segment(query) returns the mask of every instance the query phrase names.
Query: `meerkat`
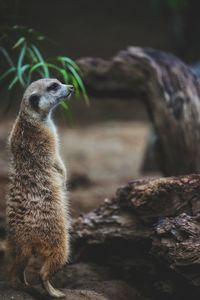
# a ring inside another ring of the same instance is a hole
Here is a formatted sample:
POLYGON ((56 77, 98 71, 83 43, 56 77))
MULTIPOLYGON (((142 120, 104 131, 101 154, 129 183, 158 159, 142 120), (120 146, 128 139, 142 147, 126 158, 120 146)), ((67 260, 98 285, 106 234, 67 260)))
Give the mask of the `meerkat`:
POLYGON ((62 292, 54 288, 49 281, 50 276, 52 275, 68 261, 69 255, 69 227, 68 212, 66 190, 66 170, 59 152, 59 141, 57 131, 51 116, 54 109, 64 98, 69 98, 73 90, 73 86, 62 84, 57 79, 41 79, 34 82, 26 89, 21 103, 20 110, 9 137, 8 145, 11 153, 11 164, 10 177, 11 181, 8 194, 7 203, 8 245, 14 257, 14 263, 11 270, 11 277, 12 281, 20 280, 23 284, 28 285, 25 274, 25 268, 31 256, 35 255, 43 258, 44 262, 40 271, 40 276, 43 286, 51 297, 60 298, 65 296, 62 292))

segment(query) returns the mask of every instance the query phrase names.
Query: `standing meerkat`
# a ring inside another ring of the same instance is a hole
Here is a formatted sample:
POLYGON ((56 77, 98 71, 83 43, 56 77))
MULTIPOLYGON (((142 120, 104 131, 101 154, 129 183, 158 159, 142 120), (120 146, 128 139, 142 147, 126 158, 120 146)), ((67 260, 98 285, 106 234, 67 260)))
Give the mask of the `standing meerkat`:
POLYGON ((11 278, 13 282, 18 278, 22 282, 27 285, 25 274, 25 268, 29 259, 33 254, 41 257, 45 260, 40 271, 40 276, 42 283, 48 294, 56 298, 60 298, 65 296, 62 292, 53 288, 49 281, 49 277, 53 274, 68 261, 69 253, 69 225, 65 185, 66 181, 66 170, 59 153, 59 141, 55 126, 51 118, 52 110, 65 98, 70 96, 73 91, 73 86, 61 84, 57 79, 42 79, 32 83, 26 90, 23 97, 18 117, 15 122, 9 138, 9 146, 12 158, 11 169, 10 174, 11 182, 7 199, 8 245, 14 257, 14 263, 11 270, 11 278))

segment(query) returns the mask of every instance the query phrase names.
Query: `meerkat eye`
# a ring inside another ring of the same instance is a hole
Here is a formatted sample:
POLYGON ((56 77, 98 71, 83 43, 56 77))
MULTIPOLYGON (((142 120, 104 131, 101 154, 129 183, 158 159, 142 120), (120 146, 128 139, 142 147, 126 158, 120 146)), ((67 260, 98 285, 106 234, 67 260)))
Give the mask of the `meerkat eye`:
POLYGON ((30 96, 29 101, 32 108, 36 111, 38 111, 39 107, 40 95, 38 94, 34 94, 30 96))
POLYGON ((55 82, 53 83, 49 86, 47 88, 48 93, 50 91, 57 91, 60 87, 61 86, 57 83, 55 82))

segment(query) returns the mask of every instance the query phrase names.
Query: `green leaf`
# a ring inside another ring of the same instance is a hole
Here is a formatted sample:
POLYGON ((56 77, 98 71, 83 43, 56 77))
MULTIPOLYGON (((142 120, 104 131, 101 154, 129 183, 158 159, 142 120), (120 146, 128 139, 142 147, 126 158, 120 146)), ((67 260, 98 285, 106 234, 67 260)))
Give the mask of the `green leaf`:
POLYGON ((34 65, 30 68, 28 76, 31 77, 31 74, 37 70, 39 68, 44 67, 44 65, 51 69, 52 69, 56 70, 59 75, 64 79, 67 84, 68 80, 68 77, 69 79, 67 72, 63 69, 53 64, 45 62, 40 62, 34 65))
POLYGON ((27 27, 19 25, 14 25, 12 28, 12 29, 17 30, 23 30, 27 29, 27 27))
POLYGON ((162 2, 163 1, 158 0, 154 0, 154 1, 152 0, 153 5, 154 5, 155 9, 156 8, 160 6, 160 8, 163 4, 168 6, 171 10, 178 11, 182 9, 187 6, 187 5, 189 2, 189 0, 166 0, 162 2))
MULTIPOLYGON (((32 49, 28 46, 27 47, 27 52, 29 56, 29 58, 31 62, 31 64, 37 63, 38 60, 37 57, 32 49)), ((39 73, 42 78, 43 76, 43 72, 40 70, 38 70, 38 74, 39 73)), ((30 81, 30 77, 28 80, 30 81)))
POLYGON ((8 87, 9 92, 11 89, 12 91, 12 89, 15 85, 19 79, 17 75, 16 75, 12 81, 11 82, 9 86, 8 87))
POLYGON ((24 85, 25 87, 25 83, 22 75, 23 75, 22 65, 23 61, 26 51, 26 45, 24 45, 21 50, 19 56, 17 66, 17 71, 19 80, 23 87, 24 85))
POLYGON ((85 87, 81 78, 74 68, 70 66, 68 66, 69 69, 76 80, 84 97, 87 105, 89 105, 89 100, 85 87))
POLYGON ((69 111, 69 108, 67 104, 65 104, 67 103, 63 101, 62 103, 61 101, 61 106, 63 107, 65 111, 69 111))
POLYGON ((44 63, 42 62, 40 62, 36 64, 31 67, 29 71, 29 74, 31 74, 36 70, 39 68, 44 66, 44 63))
POLYGON ((64 74, 63 70, 64 72, 64 70, 56 65, 51 63, 47 63, 47 66, 52 69, 56 70, 61 76, 62 77, 65 73, 67 75, 66 70, 64 74))
POLYGON ((14 67, 12 67, 10 68, 3 73, 0 77, 0 81, 4 80, 6 77, 16 70, 16 68, 14 67))
POLYGON ((65 83, 67 84, 69 81, 69 76, 66 71, 65 69, 61 69, 60 71, 62 74, 64 82, 65 83))
MULTIPOLYGON (((4 60, 9 64, 0 76, 0 83, 2 86, 2 82, 5 78, 11 80, 8 86, 8 90, 14 92, 14 88, 21 85, 24 87, 30 83, 31 79, 39 76, 42 77, 56 76, 62 80, 65 84, 72 83, 75 89, 75 95, 78 96, 82 94, 88 105, 89 101, 87 94, 81 75, 81 71, 76 63, 71 58, 64 56, 58 56, 50 61, 46 61, 46 58, 37 46, 37 44, 41 44, 43 39, 47 39, 41 33, 36 31, 31 28, 30 29, 24 26, 14 26, 13 28, 6 26, 6 37, 11 45, 11 49, 17 49, 18 56, 17 58, 14 51, 9 53, 6 48, 0 46, 0 55, 3 55, 4 60), (14 33, 15 38, 14 43, 11 39, 14 33), (9 41, 10 34, 12 35, 9 41)), ((71 119, 69 104, 64 102, 61 105, 69 119, 71 119)))
POLYGON ((21 45, 21 44, 25 42, 25 38, 23 37, 19 38, 19 39, 15 44, 13 47, 13 49, 15 49, 21 45))
POLYGON ((41 41, 45 40, 45 37, 43 36, 38 36, 37 40, 38 39, 40 41, 41 41))
POLYGON ((79 86, 77 81, 76 80, 73 75, 70 75, 70 80, 71 82, 74 87, 75 92, 75 96, 78 97, 80 96, 79 86))
POLYGON ((66 102, 62 101, 60 104, 60 105, 63 109, 66 115, 68 121, 70 125, 71 126, 72 126, 74 122, 73 121, 72 115, 68 106, 66 102))
POLYGON ((73 68, 79 72, 80 72, 80 69, 76 63, 71 59, 67 57, 59 56, 57 59, 62 62, 64 62, 65 65, 68 64, 72 66, 73 68))
POLYGON ((43 71, 41 74, 40 70, 37 70, 42 67, 43 68, 44 63, 43 62, 39 62, 39 63, 34 64, 30 69, 28 73, 28 80, 26 81, 30 82, 31 80, 32 73, 36 71, 43 77, 43 71))
MULTIPOLYGON (((30 64, 26 64, 22 66, 21 71, 21 75, 23 78, 23 74, 30 68, 30 64)), ((24 82, 25 82, 25 85, 23 86, 27 86, 30 82, 29 77, 27 76, 24 82)))
POLYGON ((36 46, 32 44, 32 46, 31 44, 32 49, 36 55, 38 59, 38 61, 43 63, 43 65, 44 77, 48 78, 49 76, 49 72, 48 67, 43 58, 43 57, 40 52, 36 46))
MULTIPOLYGON (((66 67, 64 62, 62 61, 60 61, 62 65, 63 69, 62 67, 63 78, 65 83, 67 84, 69 81, 69 75, 66 71, 65 69, 66 67)), ((57 60, 59 60, 58 57, 57 60)))
POLYGON ((27 47, 27 52, 28 50, 29 55, 33 62, 37 62, 38 61, 37 57, 34 52, 30 47, 27 47))
POLYGON ((14 64, 10 56, 6 50, 2 47, 0 47, 0 50, 6 59, 7 61, 10 65, 11 66, 12 66, 13 68, 14 64))

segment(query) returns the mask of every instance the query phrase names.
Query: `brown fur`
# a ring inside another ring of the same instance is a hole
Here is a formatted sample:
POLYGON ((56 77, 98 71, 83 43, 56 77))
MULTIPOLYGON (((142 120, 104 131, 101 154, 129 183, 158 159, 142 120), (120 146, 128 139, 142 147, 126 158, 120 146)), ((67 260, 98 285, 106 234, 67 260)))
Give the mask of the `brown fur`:
POLYGON ((68 261, 69 255, 68 213, 67 212, 65 182, 66 171, 59 155, 57 135, 48 124, 48 122, 42 118, 33 116, 22 101, 21 110, 10 135, 9 142, 10 150, 12 155, 11 180, 7 203, 8 239, 9 246, 14 256, 15 261, 12 268, 12 278, 18 277, 26 283, 23 273, 30 257, 34 254, 43 257, 45 260, 40 272, 40 274, 44 287, 50 276, 68 261))

